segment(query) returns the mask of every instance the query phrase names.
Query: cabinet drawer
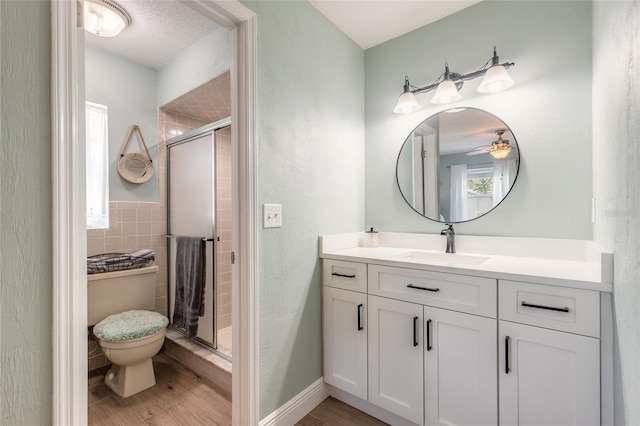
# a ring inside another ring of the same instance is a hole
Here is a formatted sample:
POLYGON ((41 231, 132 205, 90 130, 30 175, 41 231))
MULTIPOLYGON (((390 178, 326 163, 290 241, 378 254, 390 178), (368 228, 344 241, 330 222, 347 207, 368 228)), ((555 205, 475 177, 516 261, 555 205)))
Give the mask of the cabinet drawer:
POLYGON ((499 280, 499 318, 504 320, 595 337, 600 337, 600 297, 599 292, 595 291, 510 281, 499 280))
POLYGON ((338 288, 365 293, 367 292, 367 264, 363 263, 341 261, 325 259, 323 262, 323 285, 338 288))
POLYGON ((463 312, 495 318, 497 313, 496 299, 497 293, 495 279, 484 278, 401 268, 390 267, 375 265, 368 265, 368 288, 370 294, 463 312))

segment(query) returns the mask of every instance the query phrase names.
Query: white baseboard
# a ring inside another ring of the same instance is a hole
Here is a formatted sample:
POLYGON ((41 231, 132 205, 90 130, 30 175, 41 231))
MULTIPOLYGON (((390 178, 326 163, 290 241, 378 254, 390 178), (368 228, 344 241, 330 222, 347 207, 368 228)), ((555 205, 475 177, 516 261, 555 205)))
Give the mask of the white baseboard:
POLYGON ((329 396, 329 392, 327 386, 321 377, 301 392, 286 403, 274 411, 259 422, 259 426, 292 426, 304 417, 329 396))

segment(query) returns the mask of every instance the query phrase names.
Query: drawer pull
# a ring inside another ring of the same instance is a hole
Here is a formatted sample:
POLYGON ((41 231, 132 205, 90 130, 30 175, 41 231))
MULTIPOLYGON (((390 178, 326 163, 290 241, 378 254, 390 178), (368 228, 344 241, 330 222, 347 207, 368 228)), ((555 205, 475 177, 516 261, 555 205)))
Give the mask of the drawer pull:
POLYGON ((418 318, 416 315, 413 319, 413 347, 418 346, 418 341, 417 330, 418 318))
POLYGON ((525 301, 521 301, 521 306, 540 309, 555 311, 568 313, 569 311, 570 313, 570 308, 568 307, 559 308, 541 305, 530 304, 525 301))
POLYGON ((363 306, 363 304, 359 304, 357 307, 357 311, 358 327, 358 331, 363 330, 363 327, 361 321, 361 310, 363 306))
POLYGON ((427 291, 435 292, 439 292, 441 290, 438 288, 428 288, 424 287, 416 286, 412 284, 408 284, 407 287, 409 288, 427 291))
POLYGON ((505 340, 505 373, 508 374, 511 372, 510 357, 510 337, 506 335, 505 340))
POLYGON ((431 340, 431 331, 430 333, 432 321, 430 319, 426 321, 426 346, 427 344, 426 350, 429 351, 432 349, 431 340))
POLYGON ((333 274, 332 272, 332 276, 335 276, 347 278, 354 278, 356 277, 355 273, 354 275, 350 275, 342 274, 334 272, 333 274))

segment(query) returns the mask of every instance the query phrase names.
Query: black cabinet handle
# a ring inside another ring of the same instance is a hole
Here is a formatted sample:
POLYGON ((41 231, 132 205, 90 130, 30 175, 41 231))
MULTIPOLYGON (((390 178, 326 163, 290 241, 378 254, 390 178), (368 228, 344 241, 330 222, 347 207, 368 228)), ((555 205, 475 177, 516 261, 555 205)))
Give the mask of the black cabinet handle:
POLYGON ((361 321, 361 310, 363 306, 363 304, 359 304, 357 307, 358 328, 358 331, 363 330, 363 327, 361 321))
POLYGON ((431 332, 430 334, 432 321, 430 319, 426 321, 426 342, 427 348, 426 346, 427 351, 430 351, 432 349, 431 340, 431 332))
POLYGON ((510 337, 506 335, 505 340, 505 373, 508 374, 511 372, 510 357, 510 337))
POLYGON ((417 334, 418 322, 418 318, 416 315, 413 319, 413 347, 418 346, 418 338, 417 334))
POLYGON ((342 274, 334 272, 333 271, 332 276, 335 276, 347 278, 354 278, 357 276, 355 275, 350 275, 342 274))
POLYGON ((422 290, 427 291, 435 292, 439 292, 441 290, 438 288, 428 288, 424 287, 416 286, 412 284, 408 284, 407 287, 409 288, 422 290))
POLYGON ((560 308, 541 305, 530 304, 525 301, 521 301, 521 306, 539 309, 549 310, 554 311, 569 313, 571 308, 567 307, 560 308))

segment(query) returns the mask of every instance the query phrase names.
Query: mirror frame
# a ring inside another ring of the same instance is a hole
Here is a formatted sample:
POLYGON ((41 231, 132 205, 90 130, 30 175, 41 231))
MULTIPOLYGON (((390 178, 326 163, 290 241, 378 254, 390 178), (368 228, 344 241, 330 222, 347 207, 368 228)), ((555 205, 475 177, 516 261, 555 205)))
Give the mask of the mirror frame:
POLYGON ((521 149, 518 143, 515 135, 512 130, 501 118, 494 114, 480 108, 463 106, 457 106, 439 111, 431 115, 418 123, 405 138, 399 150, 396 162, 395 181, 399 192, 406 204, 416 213, 422 217, 434 222, 444 224, 456 224, 469 222, 485 216, 502 204, 512 191, 515 186, 520 171, 521 159, 521 149), (516 174, 508 192, 504 196, 496 205, 481 215, 462 221, 443 221, 434 219, 429 217, 415 209, 413 205, 408 201, 404 194, 400 185, 398 174, 398 168, 402 151, 410 135, 414 133, 417 129, 430 119, 446 112, 455 109, 474 110, 483 112, 492 116, 499 120, 504 124, 503 128, 507 130, 511 133, 513 141, 517 149, 518 155, 517 161, 516 174))

